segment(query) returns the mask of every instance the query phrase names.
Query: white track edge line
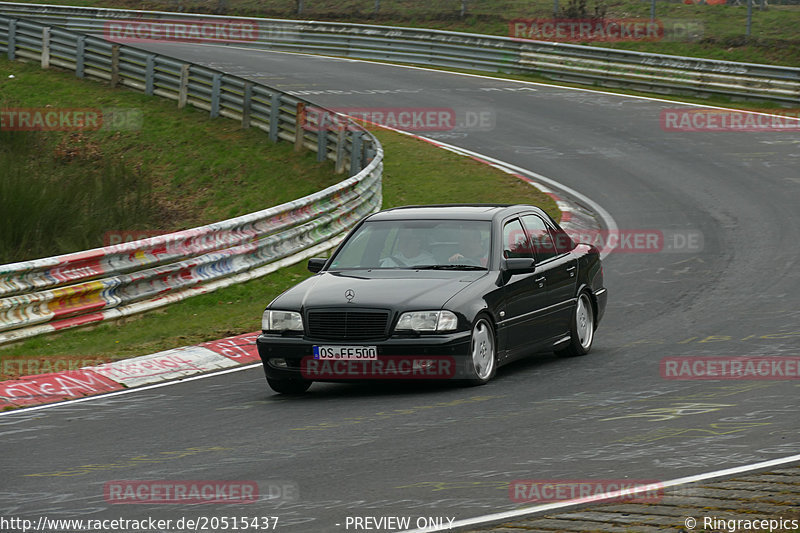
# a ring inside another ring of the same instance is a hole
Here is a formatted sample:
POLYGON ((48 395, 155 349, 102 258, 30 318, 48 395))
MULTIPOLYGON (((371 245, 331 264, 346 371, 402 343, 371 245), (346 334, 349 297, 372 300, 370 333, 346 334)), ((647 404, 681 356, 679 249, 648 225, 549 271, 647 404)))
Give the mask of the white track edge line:
MULTIPOLYGON (((444 143, 440 141, 382 125, 381 127, 403 134, 418 138, 452 152, 481 159, 503 170, 526 175, 536 180, 541 181, 555 189, 563 192, 586 204, 602 219, 609 233, 618 233, 618 226, 611 214, 598 203, 587 196, 553 179, 523 168, 471 150, 444 143)), ((601 258, 605 258, 619 244, 615 242, 613 246, 605 246, 601 253, 601 258)))
POLYGON ((10 410, 0 413, 0 417, 58 407, 66 406, 76 403, 80 403, 103 399, 107 399, 112 397, 122 395, 174 385, 190 381, 208 378, 230 373, 261 367, 262 363, 255 363, 247 365, 236 367, 199 375, 186 377, 155 384, 147 385, 91 396, 35 406, 18 408, 10 410))
MULTIPOLYGON (((789 117, 782 115, 774 115, 770 113, 698 103, 654 97, 607 91, 590 88, 574 87, 549 83, 524 80, 518 80, 501 76, 493 76, 418 66, 356 58, 351 58, 303 52, 291 52, 230 45, 199 43, 195 46, 227 48, 279 54, 298 55, 350 62, 373 64, 454 75, 538 86, 568 90, 588 92, 598 94, 639 99, 657 102, 711 109, 728 110, 760 115, 781 117, 800 121, 800 117, 789 117)), ((316 96, 314 95, 297 95, 290 91, 284 91, 294 96, 316 96)))
MULTIPOLYGON (((486 79, 580 91, 682 105, 714 109, 733 110, 756 114, 773 116, 765 113, 650 97, 566 86, 498 77, 383 62, 344 58, 314 54, 262 50, 246 47, 227 47, 254 51, 311 56, 353 62, 371 63, 404 68, 486 79)), ((542 175, 463 148, 457 147, 432 139, 421 137, 425 140, 454 152, 461 152, 478 157, 542 181, 585 202, 601 216, 611 231, 618 229, 613 217, 601 206, 583 194, 542 175)), ((481 516, 454 522, 451 527, 462 527, 482 524, 491 521, 513 518, 615 497, 613 492, 589 498, 571 500, 512 511, 481 516)), ((13 410, 0 413, 0 417, 8 415, 34 411, 142 391, 254 368, 261 365, 257 363, 245 366, 178 380, 63 402, 13 410)), ((659 484, 663 488, 721 477, 784 464, 800 460, 800 454, 783 458, 670 480, 659 484)), ((443 528, 406 530, 400 533, 432 533, 446 530, 443 528)), ((652 485, 643 485, 630 490, 631 494, 652 489, 652 485)), ((611 252, 604 251, 603 258, 611 252)), ((200 45, 204 46, 221 46, 219 45, 200 45)))
POLYGON ((781 458, 684 477, 657 483, 642 485, 622 491, 613 491, 589 497, 574 499, 504 512, 485 515, 456 521, 447 526, 407 530, 399 533, 432 533, 442 531, 451 531, 455 528, 459 528, 484 525, 488 522, 493 522, 506 520, 587 503, 598 502, 619 497, 624 495, 650 491, 717 478, 800 461, 800 454, 781 458))
MULTIPOLYGON (((462 155, 471 156, 485 161, 504 170, 520 173, 546 183, 555 189, 561 190, 587 204, 602 218, 609 231, 617 231, 617 224, 611 215, 599 204, 587 196, 550 178, 537 173, 470 150, 393 128, 382 126, 380 127, 413 137, 419 138, 443 149, 462 155)), ((65 401, 15 409, 0 413, 0 417, 18 413, 35 411, 105 398, 172 385, 183 382, 254 368, 261 363, 251 365, 174 380, 168 382, 150 385, 112 392, 95 396, 73 399, 65 401)), ((606 247, 601 253, 601 257, 606 257, 614 248, 606 247)))

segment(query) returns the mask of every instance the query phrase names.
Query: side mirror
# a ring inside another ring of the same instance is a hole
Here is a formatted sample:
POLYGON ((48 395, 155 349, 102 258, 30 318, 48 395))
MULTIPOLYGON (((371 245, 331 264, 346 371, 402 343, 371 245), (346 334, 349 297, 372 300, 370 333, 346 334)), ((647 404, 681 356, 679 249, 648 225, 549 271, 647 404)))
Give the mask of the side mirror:
POLYGON ((315 273, 320 272, 328 260, 327 258, 310 258, 308 261, 307 268, 310 272, 315 273))
POLYGON ((503 285, 508 282, 512 275, 534 273, 536 266, 535 260, 530 258, 510 258, 508 259, 502 259, 500 266, 500 275, 498 279, 498 285, 503 285))

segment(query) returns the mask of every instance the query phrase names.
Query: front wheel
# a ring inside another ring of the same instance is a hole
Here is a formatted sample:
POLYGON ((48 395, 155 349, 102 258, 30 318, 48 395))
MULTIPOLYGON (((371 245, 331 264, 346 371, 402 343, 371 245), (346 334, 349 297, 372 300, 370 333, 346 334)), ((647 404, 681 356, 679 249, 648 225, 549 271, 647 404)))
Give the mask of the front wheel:
POLYGON ((587 354, 590 350, 592 346, 594 335, 594 313, 591 300, 589 296, 586 292, 582 292, 579 296, 573 315, 571 325, 569 346, 562 350, 556 351, 556 355, 564 357, 579 356, 587 354))
POLYGON ((268 384, 275 392, 283 394, 301 394, 307 391, 313 381, 297 379, 289 379, 279 380, 267 378, 268 384))
POLYGON ((496 347, 493 327, 487 318, 481 316, 473 327, 471 339, 471 357, 468 363, 468 371, 471 376, 467 381, 473 385, 482 385, 489 382, 494 376, 496 372, 496 347))

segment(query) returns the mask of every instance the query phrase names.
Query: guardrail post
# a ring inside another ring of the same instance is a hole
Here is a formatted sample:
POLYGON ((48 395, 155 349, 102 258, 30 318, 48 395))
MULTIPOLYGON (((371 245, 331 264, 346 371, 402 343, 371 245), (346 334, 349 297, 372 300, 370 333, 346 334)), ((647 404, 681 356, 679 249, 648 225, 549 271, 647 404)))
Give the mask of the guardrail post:
POLYGON ((86 39, 86 35, 82 35, 77 38, 76 57, 76 63, 75 72, 77 77, 82 78, 84 77, 85 44, 86 39))
POLYGON ((154 80, 155 58, 155 54, 150 54, 146 56, 145 69, 145 94, 152 97, 154 90, 154 80))
POLYGON ((325 114, 320 113, 317 126, 317 162, 322 162, 326 160, 327 156, 327 130, 328 126, 325 114))
POLYGON ((377 150, 375 148, 373 143, 369 143, 366 147, 365 152, 365 159, 367 163, 371 162, 377 154, 377 150))
POLYGON ((280 115, 280 94, 276 92, 271 94, 270 104, 269 127, 269 139, 276 144, 278 142, 278 138, 280 115))
POLYGON ((188 86, 190 66, 189 64, 182 64, 180 72, 180 76, 178 98, 178 108, 180 109, 184 108, 187 102, 188 94, 188 86))
POLYGON ((49 68, 50 64, 50 28, 45 26, 42 30, 42 40, 41 63, 41 68, 45 69, 49 68))
POLYGON ((219 115, 220 104, 221 82, 221 74, 213 74, 212 79, 211 102, 210 118, 217 118, 219 115))
POLYGON ((346 131, 345 126, 340 124, 337 133, 335 168, 335 173, 339 174, 343 172, 345 167, 345 157, 346 136, 345 138, 346 131))
POLYGON ((245 82, 243 95, 242 102, 242 121, 241 125, 242 129, 246 129, 250 127, 251 99, 252 101, 252 89, 253 85, 252 82, 245 82))
POLYGON ((116 87, 119 83, 119 66, 120 46, 117 44, 111 46, 111 62, 110 85, 112 88, 116 87))
POLYGON ((301 151, 303 147, 304 137, 305 113, 305 103, 301 102, 298 102, 296 107, 295 126, 295 138, 294 147, 295 151, 301 151))
POLYGON ((15 60, 16 38, 16 20, 11 19, 13 20, 9 20, 7 34, 8 32, 7 43, 7 54, 9 60, 15 60))
POLYGON ((358 132, 353 135, 351 151, 351 164, 350 175, 352 176, 358 173, 362 167, 362 149, 363 145, 362 140, 362 132, 358 132))

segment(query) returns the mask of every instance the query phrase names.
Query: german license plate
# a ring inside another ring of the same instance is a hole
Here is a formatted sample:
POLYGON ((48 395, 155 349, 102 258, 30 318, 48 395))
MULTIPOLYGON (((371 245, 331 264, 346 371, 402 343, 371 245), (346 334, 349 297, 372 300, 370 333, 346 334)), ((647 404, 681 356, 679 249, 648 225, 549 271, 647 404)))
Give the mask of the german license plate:
POLYGON ((324 345, 322 346, 313 346, 313 355, 314 359, 327 360, 377 360, 377 348, 374 346, 354 346, 332 345, 324 345))

